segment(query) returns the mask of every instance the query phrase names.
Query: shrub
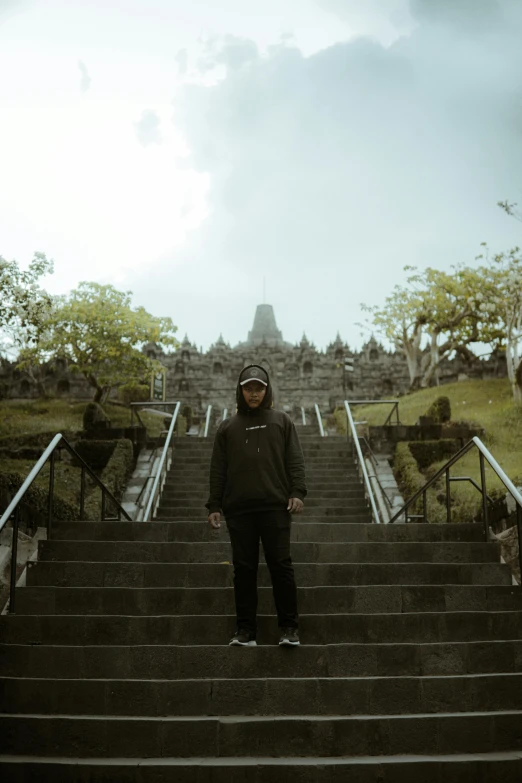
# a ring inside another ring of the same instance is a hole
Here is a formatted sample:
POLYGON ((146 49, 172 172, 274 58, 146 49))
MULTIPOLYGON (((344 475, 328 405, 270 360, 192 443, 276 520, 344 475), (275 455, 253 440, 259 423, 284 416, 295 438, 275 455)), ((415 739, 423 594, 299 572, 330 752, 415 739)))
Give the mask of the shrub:
POLYGON ((116 442, 113 440, 107 440, 103 441, 86 439, 78 441, 73 445, 77 452, 93 471, 99 471, 105 468, 114 451, 116 442))
POLYGON ((334 410, 333 416, 337 433, 341 435, 346 436, 347 432, 347 415, 344 406, 339 406, 334 410))
POLYGON ((118 391, 118 395, 120 400, 127 405, 129 405, 134 402, 145 402, 149 400, 150 392, 149 386, 135 381, 131 381, 120 387, 118 391))
POLYGON ((438 423, 443 423, 451 421, 451 406, 449 398, 446 396, 440 396, 435 399, 426 412, 426 416, 434 419, 438 423))
MULTIPOLYGON (((48 512, 48 490, 33 483, 26 493, 22 502, 22 522, 26 523, 29 528, 35 529, 39 526, 45 526, 48 512)), ((10 470, 0 474, 0 503, 6 508, 27 477, 15 471, 10 470)), ((79 515, 79 507, 71 504, 58 495, 55 488, 53 500, 53 520, 76 520, 79 515)))
MULTIPOLYGON (((396 449, 394 463, 394 470, 402 492, 407 500, 426 484, 426 479, 420 471, 416 460, 412 453, 409 442, 398 442, 396 449)), ((444 507, 437 501, 435 488, 431 488, 427 493, 427 522, 444 522, 446 517, 444 507)), ((423 514, 422 496, 409 509, 409 514, 423 514)))
POLYGON ((443 439, 432 441, 413 441, 408 443, 410 451, 416 461, 420 471, 424 471, 433 463, 449 459, 459 450, 460 446, 455 440, 443 439))
MULTIPOLYGON (((119 502, 133 467, 134 461, 132 441, 125 439, 120 439, 116 442, 112 441, 113 451, 105 467, 99 476, 100 480, 119 502)), ((101 491, 96 485, 88 496, 85 503, 85 518, 91 520, 101 519, 101 491)), ((108 499, 107 510, 111 511, 111 504, 108 499)), ((115 513, 117 509, 112 509, 115 513)))
POLYGON ((83 416, 83 427, 85 431, 91 431, 102 426, 107 426, 110 424, 110 420, 100 404, 93 402, 89 402, 86 407, 83 416))

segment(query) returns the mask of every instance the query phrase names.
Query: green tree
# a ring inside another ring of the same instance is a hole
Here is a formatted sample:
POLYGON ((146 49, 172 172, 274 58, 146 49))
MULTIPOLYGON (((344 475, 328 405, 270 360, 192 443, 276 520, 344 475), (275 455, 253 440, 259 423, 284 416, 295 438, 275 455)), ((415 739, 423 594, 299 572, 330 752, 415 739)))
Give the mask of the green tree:
POLYGON ((32 355, 39 341, 52 309, 52 297, 40 285, 40 279, 53 271, 53 262, 42 253, 35 253, 27 269, 21 270, 16 260, 8 261, 0 256, 0 354, 17 361, 17 366, 37 388, 40 396, 46 396, 45 384, 41 366, 33 361, 26 362, 26 356, 32 355))
POLYGON ((132 308, 131 303, 131 293, 120 291, 110 285, 103 285, 93 282, 83 282, 67 296, 57 297, 36 351, 33 352, 32 361, 40 361, 44 358, 57 357, 66 359, 71 370, 82 373, 94 390, 94 402, 104 402, 113 388, 147 377, 158 364, 145 356, 141 348, 150 341, 162 348, 175 347, 179 344, 174 336, 177 329, 170 318, 152 316, 142 307, 132 308))
POLYGON ((405 285, 396 285, 391 295, 387 297, 383 307, 361 306, 370 313, 373 326, 387 338, 406 357, 410 378, 410 389, 416 389, 430 385, 441 362, 453 353, 460 353, 468 358, 474 355, 470 348, 471 343, 490 342, 495 336, 495 316, 489 308, 481 306, 485 282, 483 272, 460 265, 453 267, 452 274, 427 267, 422 273, 411 267, 405 267, 405 271, 410 272, 405 285))
POLYGON ((508 251, 490 257, 486 247, 485 255, 489 263, 487 267, 482 268, 482 272, 487 282, 485 289, 488 293, 483 296, 482 306, 487 307, 496 317, 498 338, 497 345, 505 350, 508 376, 512 387, 514 400, 517 404, 522 406, 522 259, 520 247, 515 247, 508 251))
POLYGON ((54 271, 52 260, 48 260, 44 253, 35 253, 27 269, 21 270, 16 260, 8 261, 0 256, 0 351, 5 355, 17 354, 21 346, 36 343, 52 306, 52 297, 40 287, 39 279, 54 271))

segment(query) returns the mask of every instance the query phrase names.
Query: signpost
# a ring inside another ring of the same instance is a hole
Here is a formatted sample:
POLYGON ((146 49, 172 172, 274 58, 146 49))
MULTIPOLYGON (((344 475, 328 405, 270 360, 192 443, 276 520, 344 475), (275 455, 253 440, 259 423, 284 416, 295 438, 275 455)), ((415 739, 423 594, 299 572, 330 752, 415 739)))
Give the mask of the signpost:
MULTIPOLYGON (((343 387, 346 394, 346 373, 354 373, 354 361, 353 357, 345 357, 343 367, 343 387)), ((349 386, 352 388, 352 385, 349 386)))
POLYGON ((163 365, 159 370, 153 371, 151 379, 150 396, 150 400, 164 402, 166 399, 166 377, 167 369, 163 365))

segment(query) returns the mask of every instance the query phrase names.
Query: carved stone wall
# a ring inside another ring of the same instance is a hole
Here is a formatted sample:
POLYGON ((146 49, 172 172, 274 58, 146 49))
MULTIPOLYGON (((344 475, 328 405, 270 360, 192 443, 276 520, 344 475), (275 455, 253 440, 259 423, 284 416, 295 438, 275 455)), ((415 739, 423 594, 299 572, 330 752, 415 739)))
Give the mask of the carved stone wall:
MULTIPOLYGON (((257 309, 253 326, 246 341, 232 348, 221 336, 206 352, 201 352, 186 336, 176 354, 165 354, 154 345, 147 345, 144 350, 167 366, 167 400, 180 399, 199 413, 211 403, 217 411, 227 407, 230 411, 235 409, 235 390, 238 376, 245 365, 253 363, 260 364, 267 369, 273 383, 276 406, 296 412, 302 404, 308 410, 317 402, 323 412, 331 410, 345 399, 379 399, 394 398, 409 389, 409 377, 405 358, 400 354, 387 351, 373 337, 356 353, 338 335, 325 351, 320 351, 304 336, 297 346, 286 342, 278 329, 272 305, 260 305, 257 309), (345 358, 353 358, 353 372, 344 371, 345 358)), ((471 378, 506 377, 505 358, 500 354, 485 361, 477 360, 469 364, 458 358, 442 362, 437 379, 440 384, 471 378)), ((64 363, 52 362, 46 369, 46 387, 51 396, 68 396, 78 399, 92 398, 92 389, 81 375, 70 373, 64 363)), ((8 362, 0 364, 0 394, 4 397, 37 397, 37 390, 8 362)))

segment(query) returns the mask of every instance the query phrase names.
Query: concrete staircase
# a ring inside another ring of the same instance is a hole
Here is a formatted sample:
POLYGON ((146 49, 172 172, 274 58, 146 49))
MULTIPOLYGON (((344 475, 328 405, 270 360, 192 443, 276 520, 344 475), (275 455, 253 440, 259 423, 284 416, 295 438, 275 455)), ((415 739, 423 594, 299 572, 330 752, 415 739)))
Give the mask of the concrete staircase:
POLYGON ((18 590, 18 615, 0 617, 0 778, 1 782, 141 783, 263 783, 295 780, 301 783, 353 781, 357 783, 493 783, 522 781, 522 593, 500 561, 496 545, 483 542, 480 525, 372 525, 354 465, 344 440, 303 435, 310 491, 305 514, 293 522, 293 554, 298 581, 303 647, 289 650, 277 647, 277 630, 266 566, 260 567, 260 629, 257 648, 227 648, 234 626, 231 565, 226 530, 211 532, 204 518, 211 443, 188 439, 179 442, 157 520, 152 523, 56 523, 54 540, 40 543, 40 560, 28 569, 27 586, 18 590))

